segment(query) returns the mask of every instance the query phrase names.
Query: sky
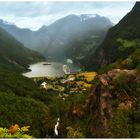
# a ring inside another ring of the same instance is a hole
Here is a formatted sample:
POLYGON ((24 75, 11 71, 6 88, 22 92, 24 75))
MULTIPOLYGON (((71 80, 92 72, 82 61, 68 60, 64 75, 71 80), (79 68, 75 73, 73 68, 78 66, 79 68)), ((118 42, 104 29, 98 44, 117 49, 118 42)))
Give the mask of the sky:
POLYGON ((23 1, 19 2, 15 1, 9 2, 0 1, 0 19, 2 19, 6 21, 16 25, 21 28, 28 28, 32 30, 36 30, 43 26, 44 25, 49 25, 57 20, 70 14, 74 14, 78 15, 83 14, 98 14, 102 16, 108 17, 112 22, 116 24, 117 23, 132 9, 135 3, 134 1, 126 1, 122 2, 120 1, 116 2, 106 1, 98 1, 100 2, 91 1, 85 2, 87 1, 67 1, 69 2, 63 1, 43 1, 39 2, 35 1, 23 1))

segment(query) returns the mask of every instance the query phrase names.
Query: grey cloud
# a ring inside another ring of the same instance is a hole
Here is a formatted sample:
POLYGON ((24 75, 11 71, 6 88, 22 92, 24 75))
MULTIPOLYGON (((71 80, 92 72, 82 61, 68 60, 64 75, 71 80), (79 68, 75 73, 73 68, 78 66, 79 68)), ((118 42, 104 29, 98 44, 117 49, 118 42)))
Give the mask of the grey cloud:
POLYGON ((30 28, 35 29, 39 28, 42 24, 48 25, 55 21, 56 20, 69 14, 95 14, 106 16, 113 22, 117 23, 126 13, 130 11, 133 6, 135 2, 130 1, 128 2, 82 2, 69 2, 71 1, 65 2, 51 2, 47 1, 43 2, 44 1, 40 2, 0 2, 0 18, 2 18, 10 22, 12 22, 21 27, 26 27, 30 28))

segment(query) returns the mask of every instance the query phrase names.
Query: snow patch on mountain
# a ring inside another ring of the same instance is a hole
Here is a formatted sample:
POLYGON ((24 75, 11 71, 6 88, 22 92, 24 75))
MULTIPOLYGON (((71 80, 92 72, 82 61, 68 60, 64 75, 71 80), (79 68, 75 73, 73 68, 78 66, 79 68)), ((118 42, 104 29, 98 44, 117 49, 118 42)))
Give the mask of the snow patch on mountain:
POLYGON ((81 15, 80 16, 81 22, 84 21, 95 18, 99 15, 95 14, 83 14, 81 15))

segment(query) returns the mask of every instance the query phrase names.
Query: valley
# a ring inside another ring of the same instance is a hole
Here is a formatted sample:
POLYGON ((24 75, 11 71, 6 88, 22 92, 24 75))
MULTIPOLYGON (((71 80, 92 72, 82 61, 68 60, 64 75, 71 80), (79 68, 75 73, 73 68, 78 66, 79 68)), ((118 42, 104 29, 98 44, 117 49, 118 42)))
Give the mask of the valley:
POLYGON ((95 14, 86 14, 76 15, 72 14, 74 15, 69 15, 56 21, 50 25, 49 26, 45 26, 45 25, 36 31, 32 31, 28 29, 21 29, 17 27, 17 26, 10 23, 7 23, 2 20, 0 22, 0 26, 13 36, 19 41, 24 44, 24 46, 39 52, 47 59, 52 58, 55 60, 63 61, 65 59, 69 58, 79 63, 81 62, 81 60, 85 59, 86 55, 90 53, 90 52, 94 52, 95 50, 100 44, 103 40, 109 28, 113 26, 113 24, 108 18, 95 14))
POLYGON ((115 25, 106 17, 95 14, 81 14, 79 15, 71 14, 57 20, 48 26, 44 26, 35 32, 28 29, 22 29, 11 23, 7 24, 2 19, 0 22, 0 138, 140 138, 140 30, 140 2, 136 2, 133 8, 115 25))

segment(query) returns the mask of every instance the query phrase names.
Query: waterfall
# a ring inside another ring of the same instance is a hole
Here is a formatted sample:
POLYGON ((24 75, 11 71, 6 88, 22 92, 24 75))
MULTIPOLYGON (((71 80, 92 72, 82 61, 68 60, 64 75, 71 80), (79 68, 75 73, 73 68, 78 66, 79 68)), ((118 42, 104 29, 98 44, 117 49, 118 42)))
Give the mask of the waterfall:
POLYGON ((58 129, 60 118, 57 118, 57 121, 54 128, 54 132, 57 137, 58 135, 58 129))

